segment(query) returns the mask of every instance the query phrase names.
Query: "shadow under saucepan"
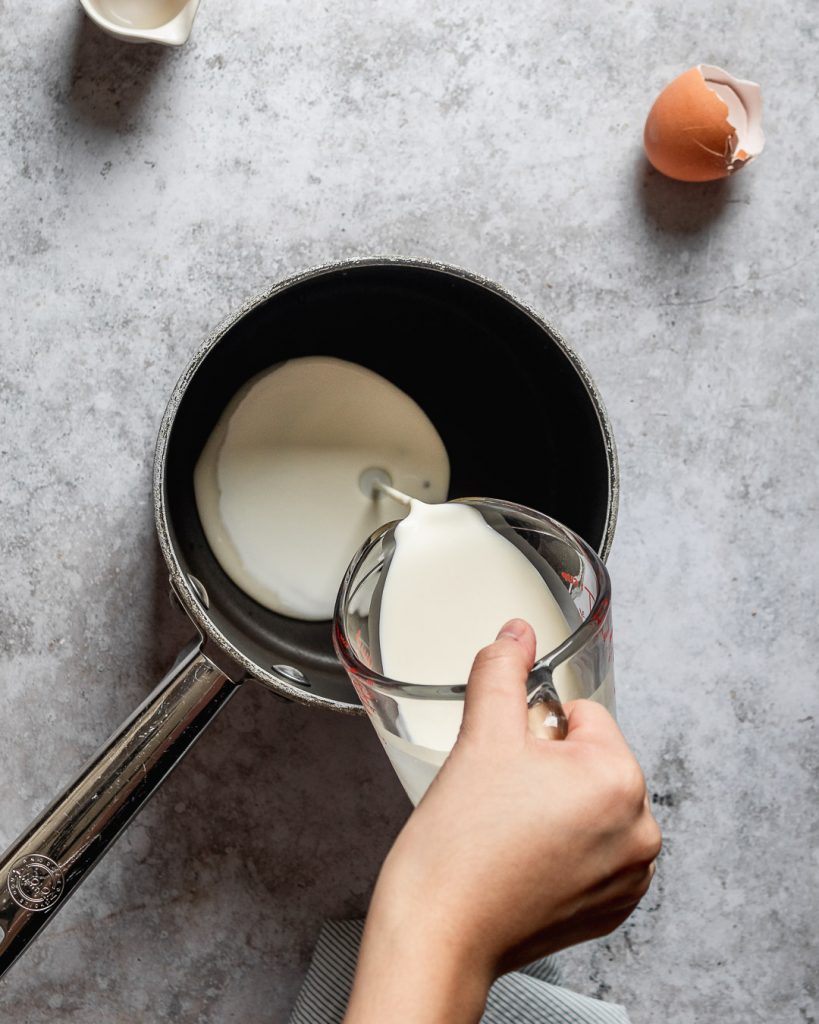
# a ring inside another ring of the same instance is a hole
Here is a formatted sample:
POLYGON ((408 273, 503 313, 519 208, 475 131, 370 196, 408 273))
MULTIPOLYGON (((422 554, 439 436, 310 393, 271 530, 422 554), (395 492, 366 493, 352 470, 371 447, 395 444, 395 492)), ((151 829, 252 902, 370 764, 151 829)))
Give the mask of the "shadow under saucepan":
MULTIPOLYGON (((141 929, 142 955, 150 955, 150 931, 160 926, 177 945, 188 942, 193 932, 207 970, 191 966, 186 985, 201 981, 224 989, 235 976, 254 989, 272 1020, 287 1020, 324 918, 363 917, 381 864, 411 807, 367 719, 281 702, 255 682, 248 682, 173 778, 168 780, 149 820, 156 856, 151 883, 158 895, 172 891, 174 902, 171 917, 151 907, 141 929), (223 934, 232 936, 226 948, 223 934)), ((142 900, 140 885, 129 882, 122 892, 126 902, 142 900)))
POLYGON ((153 85, 162 69, 172 66, 178 54, 170 48, 150 43, 137 44, 121 41, 105 33, 78 8, 74 28, 68 101, 77 116, 111 132, 127 131, 134 127, 153 85))
MULTIPOLYGON (((324 918, 364 916, 380 865, 412 808, 367 719, 290 703, 249 679, 146 808, 144 825, 151 837, 151 853, 137 868, 122 875, 122 904, 145 906, 138 934, 142 963, 154 956, 152 935, 161 929, 172 947, 196 947, 196 962, 187 967, 186 987, 194 986, 196 978, 222 992, 219 1015, 229 1008, 221 1000, 235 978, 258 999, 260 1019, 285 1020, 290 1012, 324 918)), ((155 623, 158 632, 178 631, 186 616, 169 603, 164 561, 158 556, 155 623)), ((140 836, 133 843, 138 857, 140 836)))
MULTIPOLYGON (((195 947, 195 963, 186 966, 186 989, 200 982, 220 992, 218 1016, 229 1010, 227 991, 237 978, 245 992, 252 990, 262 1019, 287 1020, 323 919, 364 916, 380 866, 411 807, 367 719, 291 704, 249 679, 170 778, 145 813, 144 826, 151 838, 150 856, 122 877, 122 904, 144 908, 137 935, 131 921, 131 947, 136 939, 143 964, 154 957, 152 935, 161 930, 172 948, 195 947)), ((170 613, 166 586, 156 593, 159 623, 170 613)), ((138 856, 140 835, 133 842, 138 856)))
MULTIPOLYGON (((213 1019, 227 1019, 236 987, 242 988, 241 1005, 247 1013, 249 991, 259 1020, 287 1020, 324 918, 363 917, 382 861, 411 807, 367 719, 291 704, 251 680, 246 682, 80 887, 67 909, 26 955, 34 977, 54 997, 60 990, 69 953, 83 962, 108 965, 88 980, 91 987, 108 972, 117 971, 121 991, 100 987, 98 999, 112 1019, 129 1009, 125 1001, 150 976, 152 1005, 159 1018, 193 1024, 202 1010, 194 995, 208 990, 213 1019)), ((145 538, 144 573, 152 577, 153 604, 138 610, 134 624, 140 638, 127 666, 132 691, 135 679, 144 679, 143 699, 196 632, 182 611, 170 601, 167 568, 154 538, 145 538)))

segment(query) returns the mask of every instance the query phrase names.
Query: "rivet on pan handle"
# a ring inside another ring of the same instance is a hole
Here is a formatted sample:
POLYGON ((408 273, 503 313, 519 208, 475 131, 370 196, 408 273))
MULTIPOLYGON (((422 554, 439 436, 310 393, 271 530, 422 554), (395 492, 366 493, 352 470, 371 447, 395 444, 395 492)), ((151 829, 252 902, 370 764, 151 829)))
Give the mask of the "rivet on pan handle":
POLYGON ((0 976, 4 973, 47 924, 238 687, 195 646, 186 652, 154 691, 90 761, 77 778, 0 858, 0 976))

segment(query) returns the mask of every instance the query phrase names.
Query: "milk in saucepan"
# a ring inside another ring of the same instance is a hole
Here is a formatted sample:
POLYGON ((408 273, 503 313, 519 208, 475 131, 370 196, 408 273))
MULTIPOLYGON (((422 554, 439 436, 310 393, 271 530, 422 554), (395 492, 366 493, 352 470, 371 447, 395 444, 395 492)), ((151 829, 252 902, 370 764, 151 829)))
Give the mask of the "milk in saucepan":
POLYGON ((385 496, 376 501, 359 487, 361 473, 371 467, 383 467, 399 489, 440 502, 446 498, 449 481, 449 460, 441 438, 422 409, 391 382, 361 366, 330 357, 306 357, 287 361, 249 381, 234 397, 220 417, 197 462, 194 479, 197 508, 207 540, 222 569, 245 592, 275 613, 306 620, 330 620, 338 588, 348 563, 360 544, 380 525, 403 516, 405 508, 385 496))

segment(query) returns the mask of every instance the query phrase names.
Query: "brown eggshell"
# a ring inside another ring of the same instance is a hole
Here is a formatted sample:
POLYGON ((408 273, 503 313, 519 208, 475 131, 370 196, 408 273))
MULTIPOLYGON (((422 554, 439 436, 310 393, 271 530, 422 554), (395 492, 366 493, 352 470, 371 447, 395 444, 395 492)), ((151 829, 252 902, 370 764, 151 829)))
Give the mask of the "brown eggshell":
POLYGON ((644 131, 644 147, 649 160, 656 169, 669 177, 688 182, 707 181, 727 177, 731 172, 731 141, 735 132, 728 120, 728 106, 706 84, 701 70, 695 66, 673 80, 660 94, 649 112, 644 131))

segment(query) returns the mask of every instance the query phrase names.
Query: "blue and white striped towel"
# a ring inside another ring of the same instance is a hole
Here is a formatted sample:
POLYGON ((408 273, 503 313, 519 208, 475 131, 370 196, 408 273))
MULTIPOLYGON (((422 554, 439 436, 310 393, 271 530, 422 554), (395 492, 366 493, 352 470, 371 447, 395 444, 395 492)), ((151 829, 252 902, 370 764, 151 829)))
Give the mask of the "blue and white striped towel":
MULTIPOLYGON (((560 974, 553 957, 549 957, 514 973, 499 978, 490 991, 482 1024, 630 1024, 623 1007, 580 995, 559 986, 560 974)), ((288 1024, 341 1024, 352 985, 363 928, 363 921, 331 921, 324 924, 311 963, 288 1024)))

